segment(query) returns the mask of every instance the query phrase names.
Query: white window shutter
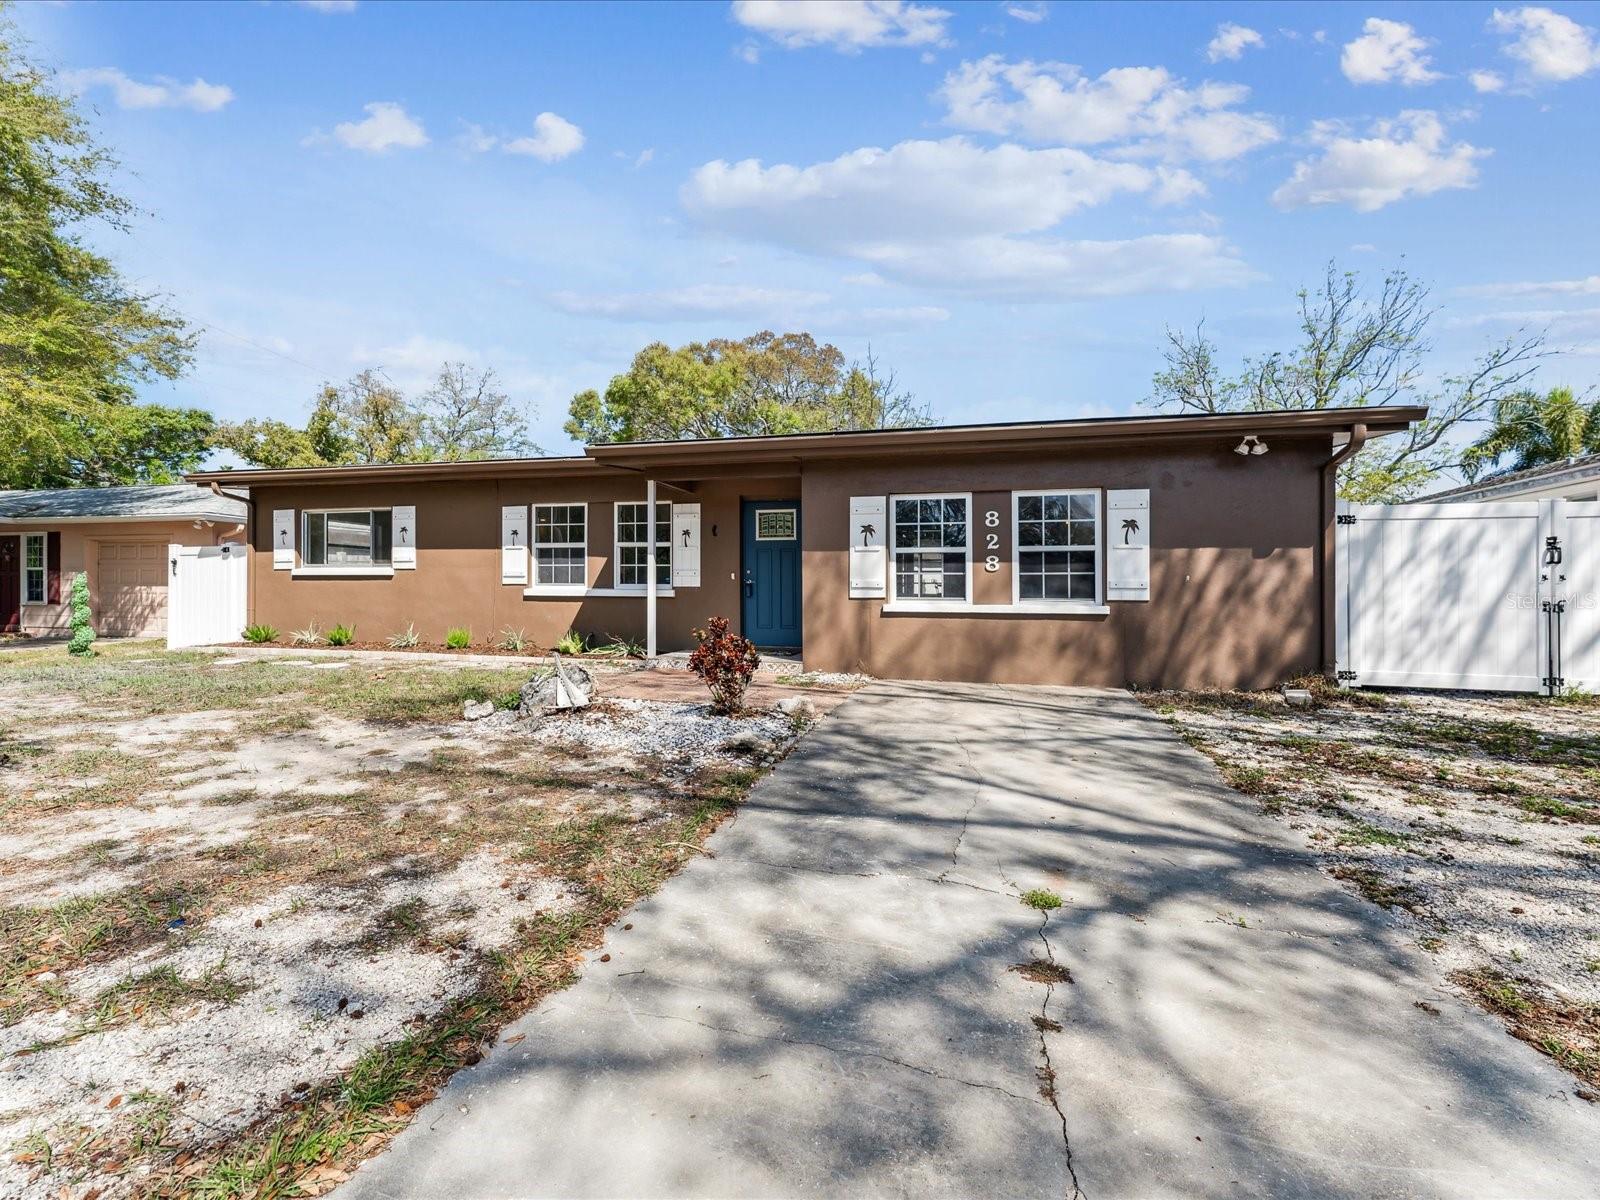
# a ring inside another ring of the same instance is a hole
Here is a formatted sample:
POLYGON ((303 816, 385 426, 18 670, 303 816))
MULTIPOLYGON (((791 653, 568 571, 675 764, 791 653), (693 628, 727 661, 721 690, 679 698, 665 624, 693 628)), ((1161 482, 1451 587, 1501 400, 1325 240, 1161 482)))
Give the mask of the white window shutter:
POLYGON ((294 568, 296 555, 295 536, 295 522, 296 510, 273 510, 273 566, 275 570, 290 570, 294 568))
POLYGON ((673 587, 699 587, 701 583, 700 547, 701 533, 701 505, 697 503, 674 504, 671 509, 673 542, 671 579, 673 587))
POLYGON ((503 506, 501 519, 502 583, 526 583, 528 579, 529 511, 528 506, 503 506))
POLYGON ((1109 601, 1148 601, 1150 597, 1150 496, 1148 489, 1107 490, 1107 516, 1104 536, 1108 551, 1107 578, 1107 597, 1109 601))
POLYGON ((849 556, 849 597, 854 598, 880 598, 886 596, 887 553, 885 546, 888 534, 886 498, 882 496, 852 497, 850 503, 850 527, 848 532, 849 556))
POLYGON ((416 508, 412 506, 394 506, 391 511, 392 554, 391 558, 393 569, 416 569, 416 508))

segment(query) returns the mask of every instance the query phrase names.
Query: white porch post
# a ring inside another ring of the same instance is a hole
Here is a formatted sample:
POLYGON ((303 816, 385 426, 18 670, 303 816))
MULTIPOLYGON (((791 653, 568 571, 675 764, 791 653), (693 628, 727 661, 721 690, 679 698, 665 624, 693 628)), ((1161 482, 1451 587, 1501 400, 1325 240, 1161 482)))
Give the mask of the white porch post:
POLYGON ((657 540, 657 525, 655 514, 657 499, 657 484, 653 478, 648 480, 646 497, 648 538, 647 561, 647 622, 646 653, 647 661, 653 661, 657 654, 657 599, 658 585, 656 563, 657 540))

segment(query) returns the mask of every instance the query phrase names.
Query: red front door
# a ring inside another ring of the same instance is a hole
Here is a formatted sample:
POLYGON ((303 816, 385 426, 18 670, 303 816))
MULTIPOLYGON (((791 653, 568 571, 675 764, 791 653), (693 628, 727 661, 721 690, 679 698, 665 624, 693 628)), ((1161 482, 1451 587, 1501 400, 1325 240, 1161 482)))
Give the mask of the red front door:
POLYGON ((20 538, 16 535, 0 537, 0 631, 10 632, 20 630, 20 592, 21 588, 20 567, 20 538))

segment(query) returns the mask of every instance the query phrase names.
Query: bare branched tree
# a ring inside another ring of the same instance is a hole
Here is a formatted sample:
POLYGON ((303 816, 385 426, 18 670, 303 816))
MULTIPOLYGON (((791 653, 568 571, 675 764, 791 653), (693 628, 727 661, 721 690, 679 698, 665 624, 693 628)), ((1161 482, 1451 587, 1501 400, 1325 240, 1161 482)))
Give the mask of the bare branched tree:
POLYGON ((448 461, 537 455, 541 452, 529 436, 527 411, 499 389, 497 377, 492 368, 476 369, 462 362, 444 362, 433 385, 419 399, 423 441, 429 458, 448 461))
POLYGON ((1429 405, 1429 416, 1406 433, 1379 440, 1348 464, 1339 484, 1342 496, 1363 501, 1399 500, 1416 494, 1441 471, 1457 465, 1459 435, 1466 426, 1487 418, 1496 401, 1516 390, 1550 354, 1544 334, 1521 330, 1488 348, 1466 372, 1441 376, 1433 389, 1423 387, 1425 357, 1432 348, 1425 335, 1436 310, 1428 304, 1428 289, 1399 268, 1386 273, 1375 297, 1365 293, 1355 272, 1341 272, 1331 262, 1319 287, 1298 292, 1300 341, 1293 349, 1244 359, 1237 374, 1228 375, 1219 367, 1217 349, 1200 321, 1192 334, 1168 329, 1163 370, 1155 375, 1149 404, 1163 410, 1204 413, 1269 411, 1414 403, 1429 405))

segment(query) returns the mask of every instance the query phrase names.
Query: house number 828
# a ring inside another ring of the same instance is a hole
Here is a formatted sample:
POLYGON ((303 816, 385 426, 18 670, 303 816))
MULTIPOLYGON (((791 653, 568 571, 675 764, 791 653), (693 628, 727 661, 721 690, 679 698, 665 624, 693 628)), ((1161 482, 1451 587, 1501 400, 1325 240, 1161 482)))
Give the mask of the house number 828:
MULTIPOLYGON (((984 525, 988 531, 984 536, 984 546, 986 550, 994 551, 1000 549, 1000 538, 997 531, 1000 521, 1000 515, 999 510, 986 510, 984 517, 984 525)), ((999 568, 999 556, 995 554, 988 554, 984 560, 984 570, 989 573, 997 572, 999 568)))

